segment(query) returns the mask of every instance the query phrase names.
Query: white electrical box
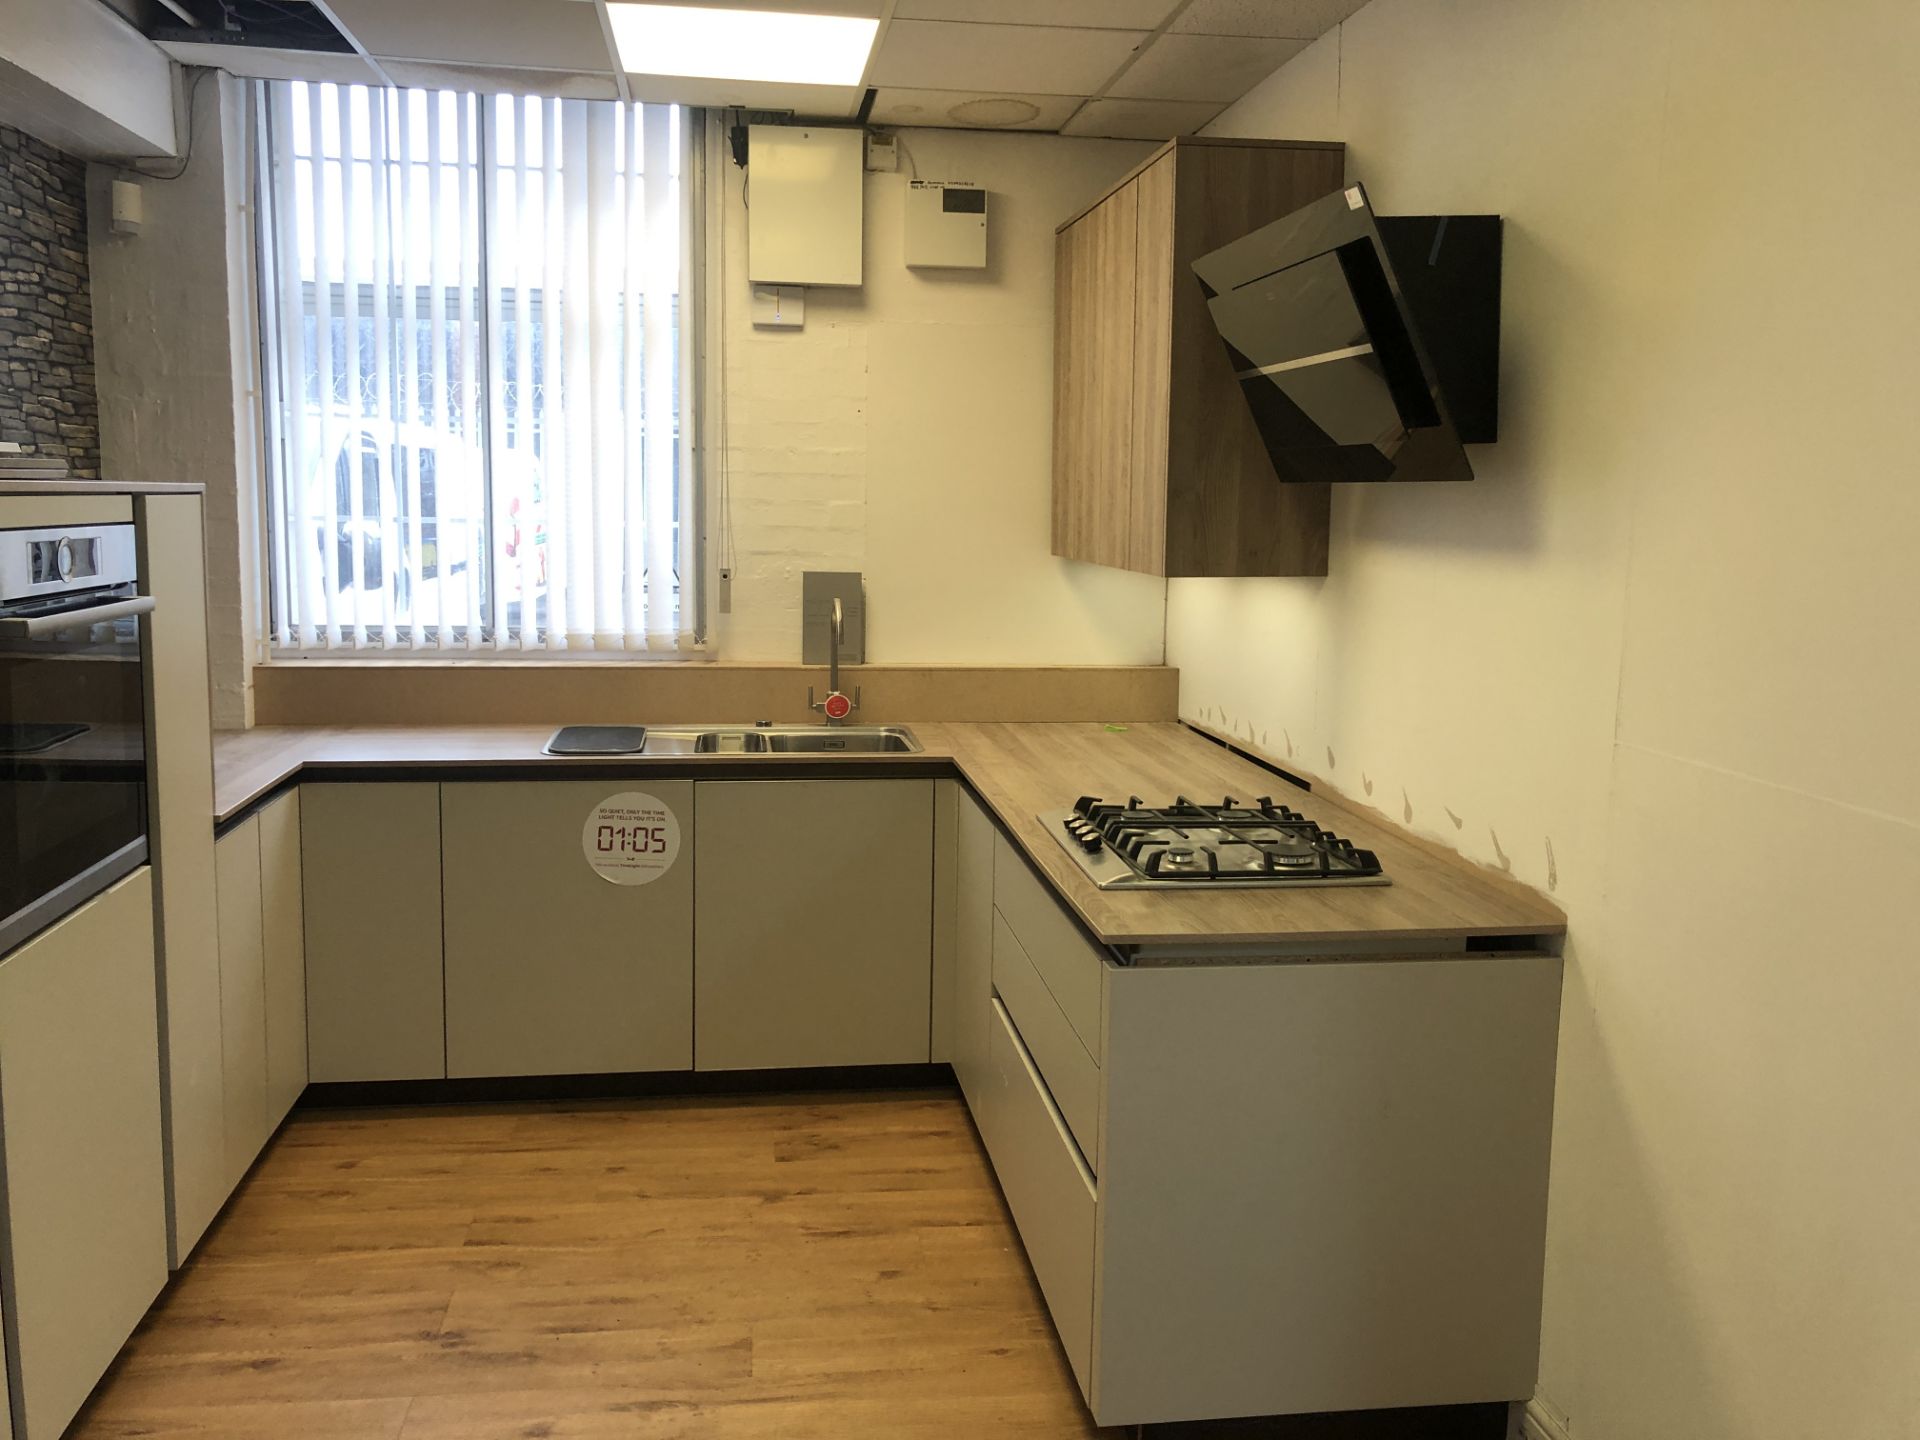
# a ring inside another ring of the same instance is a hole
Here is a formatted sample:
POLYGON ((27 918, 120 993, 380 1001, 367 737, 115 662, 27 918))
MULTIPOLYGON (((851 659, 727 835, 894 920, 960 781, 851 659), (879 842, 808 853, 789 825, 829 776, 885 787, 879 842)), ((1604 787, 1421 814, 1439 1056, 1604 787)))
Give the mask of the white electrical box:
POLYGON ((859 127, 749 126, 746 184, 749 280, 757 285, 859 286, 862 282, 863 214, 865 135, 859 127))
POLYGON ((988 210, 986 190, 970 183, 953 181, 926 181, 910 180, 905 213, 905 265, 912 267, 984 269, 987 263, 988 210))

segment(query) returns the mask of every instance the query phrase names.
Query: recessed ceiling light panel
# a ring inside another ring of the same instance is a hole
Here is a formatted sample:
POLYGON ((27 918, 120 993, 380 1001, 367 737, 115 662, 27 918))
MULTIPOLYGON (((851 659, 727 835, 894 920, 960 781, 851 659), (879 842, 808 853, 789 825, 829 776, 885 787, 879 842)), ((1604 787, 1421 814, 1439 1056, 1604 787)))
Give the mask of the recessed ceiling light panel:
POLYGON ((873 18, 624 2, 607 5, 620 65, 629 73, 693 78, 851 86, 859 84, 879 25, 873 18))

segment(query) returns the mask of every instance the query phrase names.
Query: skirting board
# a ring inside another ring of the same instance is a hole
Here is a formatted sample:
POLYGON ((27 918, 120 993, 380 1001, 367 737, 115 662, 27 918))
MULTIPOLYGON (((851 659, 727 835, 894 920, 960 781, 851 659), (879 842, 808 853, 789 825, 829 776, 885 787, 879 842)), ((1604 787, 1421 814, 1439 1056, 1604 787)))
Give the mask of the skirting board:
MULTIPOLYGON (((807 689, 826 695, 826 667, 713 663, 297 661, 260 665, 253 672, 256 725, 530 724, 635 721, 658 724, 767 720, 803 723, 817 718, 807 707, 807 689)), ((856 723, 934 722, 1152 722, 1178 719, 1178 670, 1164 666, 996 666, 864 665, 843 670, 842 688, 862 690, 856 723)))
POLYGON ((1570 1432, 1566 1427, 1564 1420, 1554 1415, 1538 1396, 1526 1403, 1521 1413, 1519 1432, 1523 1440, 1572 1440, 1570 1432))

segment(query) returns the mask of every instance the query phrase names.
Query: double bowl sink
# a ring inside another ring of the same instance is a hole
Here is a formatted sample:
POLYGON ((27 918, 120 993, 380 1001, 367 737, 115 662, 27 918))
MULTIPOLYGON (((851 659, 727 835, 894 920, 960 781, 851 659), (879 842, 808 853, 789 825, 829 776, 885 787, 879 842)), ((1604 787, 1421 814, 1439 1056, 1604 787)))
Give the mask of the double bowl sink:
POLYGON ((563 727, 547 742, 548 754, 583 755, 753 755, 913 754, 923 749, 911 730, 903 726, 753 725, 701 725, 658 727, 563 727))

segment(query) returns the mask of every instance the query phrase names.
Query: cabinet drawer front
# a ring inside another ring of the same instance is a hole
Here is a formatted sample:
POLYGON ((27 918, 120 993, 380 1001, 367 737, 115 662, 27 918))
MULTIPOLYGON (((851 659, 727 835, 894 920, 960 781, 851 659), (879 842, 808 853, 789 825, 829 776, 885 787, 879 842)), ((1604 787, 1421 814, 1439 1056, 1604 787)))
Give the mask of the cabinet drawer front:
POLYGON ((975 1117, 1003 1192, 1070 1363, 1084 1394, 1089 1385, 1092 1320, 1095 1207, 1095 1185, 1003 1006, 995 1000, 989 1038, 986 1095, 975 1117))
POLYGON ((1090 1167, 1098 1171, 1099 1070, 1003 917, 995 912, 992 969, 994 987, 1090 1167))
POLYGON ((1098 1060, 1102 1053, 1101 1016, 1101 986, 1105 957, 1101 950, 1086 939, 1074 921, 1003 836, 997 836, 994 878, 995 902, 1005 920, 1090 1055, 1098 1060))

